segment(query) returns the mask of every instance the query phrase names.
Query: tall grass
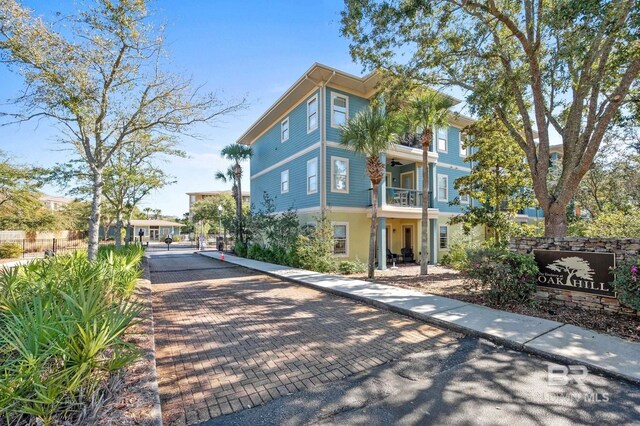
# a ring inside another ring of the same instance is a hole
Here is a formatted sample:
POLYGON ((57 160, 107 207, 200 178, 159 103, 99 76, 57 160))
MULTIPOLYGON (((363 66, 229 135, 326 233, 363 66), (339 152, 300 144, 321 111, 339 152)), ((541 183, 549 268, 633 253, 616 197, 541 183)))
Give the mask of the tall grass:
POLYGON ((13 269, 0 272, 0 415, 7 424, 33 423, 40 422, 46 425, 67 420, 72 422, 83 407, 111 376, 139 356, 136 348, 124 340, 124 332, 133 325, 141 308, 130 299, 140 272, 139 265, 142 255, 141 248, 128 248, 120 250, 102 247, 96 262, 89 262, 84 253, 77 252, 69 255, 35 261, 13 269))

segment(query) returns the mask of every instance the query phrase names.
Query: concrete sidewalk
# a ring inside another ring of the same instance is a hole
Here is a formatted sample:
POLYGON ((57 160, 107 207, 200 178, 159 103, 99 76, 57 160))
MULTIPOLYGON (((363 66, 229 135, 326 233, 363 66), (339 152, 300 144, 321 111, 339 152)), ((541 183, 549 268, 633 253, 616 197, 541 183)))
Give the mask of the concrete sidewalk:
MULTIPOLYGON (((225 254, 224 261, 322 290, 361 301, 467 334, 485 338, 509 347, 543 356, 567 364, 578 364, 585 365, 596 371, 640 383, 640 344, 564 323, 497 310, 448 298, 397 287, 287 267, 248 259, 225 254)), ((220 260, 220 253, 216 251, 203 251, 198 254, 220 260)))

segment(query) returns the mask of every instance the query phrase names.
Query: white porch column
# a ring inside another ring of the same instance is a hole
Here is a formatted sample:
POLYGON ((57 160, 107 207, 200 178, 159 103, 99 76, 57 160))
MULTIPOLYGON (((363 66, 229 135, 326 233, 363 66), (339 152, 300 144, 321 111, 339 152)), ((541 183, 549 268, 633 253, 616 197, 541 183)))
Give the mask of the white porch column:
POLYGON ((439 236, 438 233, 438 219, 429 219, 429 235, 430 245, 429 260, 432 265, 434 265, 437 263, 438 255, 438 246, 439 248, 438 241, 439 236))
POLYGON ((386 218, 378 218, 378 233, 377 237, 378 241, 378 270, 386 270, 386 235, 386 218))

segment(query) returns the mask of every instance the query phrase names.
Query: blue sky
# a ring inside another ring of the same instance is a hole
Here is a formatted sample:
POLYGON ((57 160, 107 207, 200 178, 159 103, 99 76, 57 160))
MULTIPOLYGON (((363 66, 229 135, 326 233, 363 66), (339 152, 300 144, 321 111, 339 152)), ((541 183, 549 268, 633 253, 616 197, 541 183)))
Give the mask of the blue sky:
MULTIPOLYGON (((167 49, 175 70, 193 76, 195 83, 204 83, 207 90, 218 91, 225 98, 248 97, 249 109, 225 118, 214 126, 203 126, 198 129, 199 139, 181 138, 181 148, 189 154, 189 159, 174 159, 166 166, 179 183, 157 191, 146 199, 141 207, 160 208, 164 214, 181 215, 188 210, 188 198, 184 193, 194 191, 228 189, 225 185, 213 179, 215 170, 227 168, 219 153, 221 148, 237 139, 299 76, 316 61, 356 74, 361 74, 362 67, 352 62, 348 50, 348 41, 339 36, 340 14, 343 4, 340 0, 296 1, 222 0, 208 1, 186 0, 177 1, 163 0, 151 4, 156 11, 155 20, 166 24, 167 49)), ((0 148, 17 161, 47 166, 66 161, 70 155, 57 140, 58 134, 48 121, 0 128, 0 148)), ((20 77, 0 66, 0 98, 2 102, 18 94, 23 82, 20 77)), ((65 12, 73 8, 75 2, 51 1, 23 1, 28 6, 46 17, 63 8, 65 12)), ((58 188, 44 187, 47 193, 62 193, 58 188)), ((246 175, 242 187, 249 189, 249 180, 246 175)))

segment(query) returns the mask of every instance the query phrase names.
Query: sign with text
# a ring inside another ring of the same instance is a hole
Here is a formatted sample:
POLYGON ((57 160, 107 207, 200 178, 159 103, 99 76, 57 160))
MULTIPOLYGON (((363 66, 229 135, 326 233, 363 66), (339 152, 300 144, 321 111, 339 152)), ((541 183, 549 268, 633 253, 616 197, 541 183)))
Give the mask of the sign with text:
POLYGON ((610 271, 615 265, 615 254, 609 253, 566 251, 535 249, 533 253, 539 269, 537 280, 539 286, 596 294, 604 296, 615 297, 615 293, 610 283, 614 278, 610 271))

